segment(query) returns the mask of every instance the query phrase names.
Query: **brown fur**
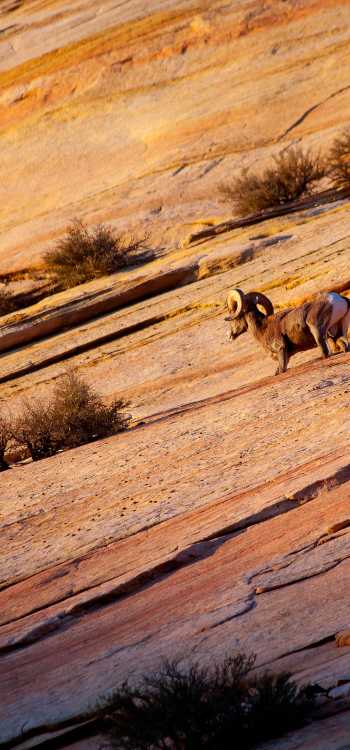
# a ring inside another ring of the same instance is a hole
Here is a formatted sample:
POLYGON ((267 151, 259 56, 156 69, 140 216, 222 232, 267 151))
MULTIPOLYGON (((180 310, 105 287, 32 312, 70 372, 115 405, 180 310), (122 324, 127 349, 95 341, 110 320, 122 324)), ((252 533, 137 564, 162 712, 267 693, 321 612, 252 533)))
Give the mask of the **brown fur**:
MULTIPOLYGON (((329 356, 327 341, 328 330, 333 310, 327 292, 319 295, 314 299, 290 310, 283 310, 266 317, 251 300, 245 311, 233 320, 227 317, 229 321, 228 337, 233 340, 243 333, 248 330, 256 341, 268 352, 273 359, 277 359, 279 364, 275 374, 283 373, 287 368, 290 357, 299 352, 319 347, 322 357, 325 358, 329 356)), ((337 334, 332 337, 336 344, 344 351, 345 341, 342 336, 341 326, 337 325, 337 334)))

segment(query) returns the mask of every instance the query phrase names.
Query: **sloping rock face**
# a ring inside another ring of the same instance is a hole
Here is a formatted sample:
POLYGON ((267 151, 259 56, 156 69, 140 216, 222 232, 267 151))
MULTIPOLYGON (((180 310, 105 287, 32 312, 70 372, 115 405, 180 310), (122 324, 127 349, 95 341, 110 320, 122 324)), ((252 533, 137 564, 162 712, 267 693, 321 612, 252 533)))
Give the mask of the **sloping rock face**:
POLYGON ((264 223, 265 239, 255 239, 254 229, 228 233, 186 249, 186 255, 146 267, 143 274, 163 277, 173 264, 196 268, 197 281, 95 317, 90 303, 124 289, 126 282, 137 292, 139 271, 131 271, 48 299, 20 313, 17 321, 8 315, 3 330, 32 330, 34 340, 1 355, 2 406, 16 415, 24 398, 47 398, 56 378, 71 365, 108 400, 120 395, 131 399, 132 426, 125 432, 37 463, 18 464, 2 475, 1 520, 2 525, 0 662, 5 688, 1 697, 2 742, 17 741, 84 720, 99 695, 109 691, 128 674, 135 676, 152 668, 163 655, 211 661, 238 650, 257 653, 257 666, 290 670, 299 682, 315 682, 328 691, 350 673, 350 646, 335 637, 349 629, 348 571, 350 546, 348 427, 350 402, 350 354, 337 354, 322 362, 316 349, 296 356, 283 376, 273 377, 275 365, 246 333, 233 344, 226 339, 224 301, 228 288, 263 289, 280 308, 305 299, 322 289, 348 287, 348 202, 341 202, 264 223), (66 316, 68 330, 37 339, 34 323, 54 320, 56 315, 66 316), (87 320, 81 325, 70 326, 72 309, 85 310, 87 320), (235 258, 249 247, 252 256, 235 266, 235 258), (204 263, 207 270, 203 279, 197 277, 204 263))
POLYGON ((2 274, 34 267, 53 238, 60 236, 74 214, 89 221, 104 220, 123 230, 151 230, 153 246, 163 247, 179 241, 196 227, 217 223, 230 215, 230 208, 219 202, 218 184, 243 166, 260 165, 275 152, 294 141, 326 149, 334 135, 350 119, 349 90, 348 4, 342 0, 274 0, 268 3, 258 0, 224 3, 212 0, 156 0, 150 5, 138 0, 115 4, 105 0, 81 0, 73 2, 2 2, 0 52, 2 162, 0 231, 4 234, 0 258, 2 274))
MULTIPOLYGON (((263 291, 279 309, 299 304, 321 291, 334 290, 350 297, 349 197, 315 202, 255 224, 218 226, 229 213, 216 199, 216 181, 243 164, 261 160, 294 137, 314 145, 326 143, 348 118, 348 11, 346 3, 325 2, 153 3, 151 15, 135 0, 129 3, 3 3, 1 49, 6 153, 2 223, 4 242, 1 259, 3 273, 19 272, 36 264, 50 239, 61 234, 69 211, 79 210, 90 219, 106 219, 123 228, 151 226, 155 243, 167 245, 152 262, 56 295, 2 319, 0 331, 0 408, 16 416, 24 399, 48 398, 56 380, 70 365, 109 402, 118 395, 130 399, 131 426, 127 431, 39 462, 16 464, 1 476, 0 519, 3 552, 0 561, 0 741, 6 746, 34 747, 41 741, 65 745, 74 732, 88 734, 87 722, 97 698, 124 680, 152 669, 162 657, 194 658, 207 665, 237 651, 255 652, 259 669, 290 670, 298 683, 314 682, 332 694, 323 719, 265 748, 345 748, 349 729, 350 646, 349 641, 350 506, 349 421, 350 399, 350 353, 338 353, 323 362, 317 349, 294 356, 285 375, 274 377, 275 364, 246 333, 233 344, 227 340, 224 303, 229 288, 263 291), (199 232, 210 223, 213 231, 199 232)), ((89 738, 76 745, 76 750, 95 750, 100 741, 89 738)))

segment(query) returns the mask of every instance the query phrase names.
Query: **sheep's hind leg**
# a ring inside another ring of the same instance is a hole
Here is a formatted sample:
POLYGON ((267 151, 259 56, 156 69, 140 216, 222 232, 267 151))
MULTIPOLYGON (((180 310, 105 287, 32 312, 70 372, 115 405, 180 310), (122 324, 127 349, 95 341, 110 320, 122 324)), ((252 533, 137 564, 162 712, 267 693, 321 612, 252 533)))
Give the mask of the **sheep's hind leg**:
POLYGON ((349 344, 347 337, 347 324, 343 325, 344 319, 337 323, 332 326, 328 331, 328 342, 332 348, 332 353, 346 352, 348 350, 349 344))
POLYGON ((313 336, 317 345, 321 351, 323 359, 327 358, 330 354, 328 346, 327 336, 327 332, 321 331, 318 327, 313 324, 308 324, 309 329, 313 336))
POLYGON ((338 352, 337 344, 337 340, 335 336, 330 336, 329 331, 328 334, 328 343, 332 352, 329 353, 334 354, 338 352))
POLYGON ((347 340, 348 339, 343 336, 340 336, 336 341, 337 345, 342 352, 346 352, 348 349, 349 345, 347 340))
POLYGON ((275 375, 281 374, 285 372, 287 368, 288 360, 286 348, 285 347, 278 350, 277 355, 279 365, 275 373, 275 375))
POLYGON ((348 351, 349 346, 349 342, 347 336, 348 329, 350 324, 350 309, 345 316, 339 321, 341 326, 342 334, 337 340, 337 343, 340 349, 344 352, 348 351))

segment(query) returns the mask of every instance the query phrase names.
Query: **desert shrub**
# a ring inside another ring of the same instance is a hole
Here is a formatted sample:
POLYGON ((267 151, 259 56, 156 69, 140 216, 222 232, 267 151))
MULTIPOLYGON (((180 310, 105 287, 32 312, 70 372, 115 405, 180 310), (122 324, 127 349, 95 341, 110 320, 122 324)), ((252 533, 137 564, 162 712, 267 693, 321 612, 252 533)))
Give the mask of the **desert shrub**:
POLYGON ((313 155, 310 150, 304 152, 302 148, 298 146, 281 152, 273 158, 273 164, 265 169, 261 174, 249 174, 247 169, 243 169, 240 175, 229 184, 221 184, 220 190, 225 200, 229 200, 234 203, 237 211, 240 215, 256 212, 287 203, 306 195, 311 194, 317 182, 326 175, 326 167, 320 154, 313 155))
POLYGON ((9 466, 4 456, 11 438, 11 430, 9 421, 7 420, 0 413, 0 472, 9 469, 9 466))
POLYGON ((13 311, 14 307, 14 304, 12 295, 4 289, 0 289, 0 316, 4 316, 13 311))
POLYGON ((57 241, 56 246, 45 254, 43 263, 45 271, 59 281, 62 289, 73 287, 99 277, 112 274, 123 267, 132 264, 139 256, 140 251, 144 251, 143 258, 146 251, 146 238, 137 239, 133 238, 127 242, 111 228, 99 224, 90 230, 80 220, 75 220, 68 228, 65 237, 57 241))
POLYGON ((297 690, 295 683, 289 680, 287 672, 274 677, 265 673, 258 676, 248 676, 255 659, 241 654, 233 658, 226 658, 222 665, 209 669, 200 667, 196 662, 182 671, 177 662, 165 661, 160 669, 149 676, 143 676, 134 687, 127 681, 100 705, 101 729, 106 733, 112 746, 119 750, 222 750, 245 750, 256 743, 283 733, 300 723, 310 707, 303 692, 297 690))
POLYGON ((346 128, 338 137, 334 139, 333 144, 328 154, 327 160, 329 176, 333 178, 335 187, 350 186, 350 128, 346 128))
POLYGON ((123 399, 117 399, 109 406, 104 405, 92 388, 77 374, 70 369, 60 378, 55 386, 51 400, 47 402, 36 400, 24 400, 22 411, 12 428, 12 435, 17 444, 27 448, 33 461, 39 460, 55 454, 60 450, 66 450, 118 432, 126 428, 130 421, 129 417, 121 413, 121 409, 128 405, 123 399))
POLYGON ((46 404, 39 400, 31 402, 26 398, 22 405, 22 411, 13 426, 13 434, 15 442, 22 447, 26 447, 33 461, 52 455, 57 452, 61 446, 57 441, 54 434, 53 413, 51 404, 46 404))

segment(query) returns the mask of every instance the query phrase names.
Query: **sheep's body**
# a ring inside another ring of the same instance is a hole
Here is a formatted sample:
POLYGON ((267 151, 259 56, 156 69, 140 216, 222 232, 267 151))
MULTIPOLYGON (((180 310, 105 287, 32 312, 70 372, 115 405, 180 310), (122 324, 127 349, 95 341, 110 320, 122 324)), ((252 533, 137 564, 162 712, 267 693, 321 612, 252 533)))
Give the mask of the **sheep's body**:
MULTIPOLYGON (((277 359, 279 363, 276 374, 286 371, 290 357, 299 352, 314 348, 319 347, 323 358, 327 358, 330 352, 328 338, 328 331, 334 343, 345 352, 349 344, 347 337, 347 331, 350 324, 350 300, 335 293, 322 293, 314 299, 291 310, 282 310, 275 314, 265 315, 259 310, 253 300, 254 294, 245 295, 239 290, 233 290, 227 304, 231 312, 236 312, 229 320, 228 338, 233 340, 243 333, 248 330, 254 338, 270 355, 273 359, 277 359), (236 294, 242 295, 242 308, 237 312, 232 309, 236 294)), ((264 299, 272 306, 268 299, 260 295, 262 302, 258 299, 259 304, 264 304, 264 299)))

